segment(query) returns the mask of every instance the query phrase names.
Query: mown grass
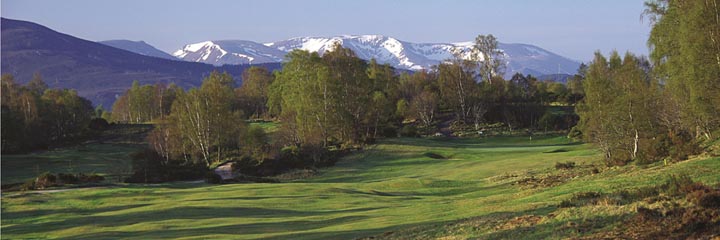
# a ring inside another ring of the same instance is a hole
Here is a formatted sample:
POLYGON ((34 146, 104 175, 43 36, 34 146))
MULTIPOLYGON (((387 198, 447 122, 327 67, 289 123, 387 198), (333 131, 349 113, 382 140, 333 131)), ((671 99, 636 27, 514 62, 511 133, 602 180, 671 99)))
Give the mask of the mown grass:
MULTIPOLYGON (((632 166, 608 169, 598 174, 583 176, 553 187, 541 188, 524 188, 515 184, 512 179, 497 176, 529 175, 553 171, 555 163, 573 161, 579 165, 600 164, 597 152, 588 145, 573 143, 563 137, 536 137, 531 141, 526 137, 499 137, 479 139, 388 139, 343 159, 334 167, 322 170, 316 177, 277 184, 251 184, 209 185, 201 183, 175 183, 155 185, 129 185, 111 188, 78 190, 50 193, 2 194, 2 238, 63 238, 86 239, 109 238, 184 238, 205 239, 228 238, 305 239, 346 239, 399 231, 398 238, 417 238, 451 236, 462 238, 473 237, 557 237, 578 234, 552 230, 565 222, 548 223, 536 232, 512 232, 443 227, 459 219, 475 217, 517 216, 525 214, 546 214, 557 209, 557 204, 578 192, 614 190, 661 183, 667 174, 685 172, 699 182, 720 183, 720 158, 696 159, 667 166, 658 165, 642 168, 632 166), (420 230, 405 232, 401 229, 413 229, 420 226, 420 230)), ((603 222, 623 217, 624 211, 602 212, 575 209, 576 213, 567 213, 567 220, 582 218, 601 218, 603 222)))

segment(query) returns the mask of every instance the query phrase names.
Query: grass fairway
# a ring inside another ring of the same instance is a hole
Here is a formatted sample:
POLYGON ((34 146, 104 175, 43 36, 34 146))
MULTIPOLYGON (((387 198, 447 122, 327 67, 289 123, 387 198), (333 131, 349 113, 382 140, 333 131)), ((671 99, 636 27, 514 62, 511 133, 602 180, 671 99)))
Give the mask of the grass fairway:
MULTIPOLYGON (((178 183, 155 185, 130 185, 114 188, 77 190, 49 193, 2 194, 2 238, 65 238, 82 239, 115 238, 147 239, 168 238, 209 239, 221 238, 316 239, 344 239, 368 236, 415 226, 430 226, 468 217, 508 214, 547 213, 556 209, 559 202, 580 191, 610 191, 659 183, 670 173, 686 172, 696 180, 711 183, 720 183, 720 158, 695 159, 667 166, 655 165, 644 168, 630 167, 608 169, 599 174, 578 177, 560 185, 541 188, 524 188, 514 184, 513 176, 550 172, 557 161, 573 161, 579 164, 599 164, 597 152, 588 145, 571 143, 562 137, 536 137, 531 141, 524 137, 497 137, 488 139, 389 139, 343 159, 334 167, 322 170, 319 176, 287 183, 212 185, 200 183, 178 183)), ((461 237, 484 237, 475 233, 448 232, 438 229, 430 234, 461 237)), ((588 211, 571 215, 567 219, 587 217, 591 215, 621 216, 623 212, 600 213, 588 211)), ((549 224, 547 229, 540 229, 528 237, 553 237, 555 233, 549 224)))

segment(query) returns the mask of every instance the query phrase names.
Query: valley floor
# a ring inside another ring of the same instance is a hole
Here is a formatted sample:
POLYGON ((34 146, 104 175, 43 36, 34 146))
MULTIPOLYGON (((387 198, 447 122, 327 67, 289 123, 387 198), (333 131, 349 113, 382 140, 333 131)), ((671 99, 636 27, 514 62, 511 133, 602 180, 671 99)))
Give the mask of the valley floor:
POLYGON ((318 175, 305 179, 281 183, 211 185, 202 183, 174 183, 154 185, 132 184, 109 188, 45 193, 2 193, 2 238, 62 238, 85 239, 112 238, 150 239, 167 238, 204 239, 231 238, 298 239, 347 239, 371 236, 402 238, 472 237, 487 238, 503 237, 548 238, 577 237, 603 230, 603 226, 584 232, 559 227, 580 219, 599 218, 603 221, 616 222, 635 210, 633 204, 607 208, 558 208, 559 204, 576 193, 592 191, 607 192, 660 184, 671 174, 686 173, 695 180, 708 184, 720 184, 720 158, 698 158, 665 166, 658 164, 643 167, 633 166, 605 168, 600 161, 598 152, 588 145, 573 143, 563 137, 536 137, 530 140, 525 137, 496 137, 483 139, 388 139, 341 160, 336 166, 321 170, 318 175), (551 212, 561 215, 547 220, 545 227, 530 231, 482 225, 497 224, 490 221, 468 227, 442 227, 462 219, 480 221, 485 218, 545 215, 551 212), (555 163, 573 161, 577 167, 567 170, 556 170, 555 163))

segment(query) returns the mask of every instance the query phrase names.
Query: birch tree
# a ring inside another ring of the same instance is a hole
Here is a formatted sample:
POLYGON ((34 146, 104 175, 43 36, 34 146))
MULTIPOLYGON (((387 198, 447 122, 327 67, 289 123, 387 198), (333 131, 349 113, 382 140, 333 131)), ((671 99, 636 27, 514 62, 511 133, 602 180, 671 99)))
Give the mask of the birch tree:
POLYGON ((650 57, 655 66, 655 74, 665 83, 665 87, 671 94, 672 105, 677 105, 677 115, 682 123, 681 128, 673 131, 687 131, 698 137, 711 139, 714 131, 720 129, 720 73, 720 5, 718 0, 655 0, 646 2, 645 16, 649 18, 652 28, 648 42, 651 48, 650 57))
POLYGON ((470 60, 478 64, 479 72, 481 79, 488 82, 492 82, 494 76, 502 76, 505 69, 505 63, 503 57, 504 56, 502 51, 498 49, 498 42, 496 37, 491 34, 486 35, 478 35, 476 38, 470 54, 470 60))
POLYGON ((659 85, 648 74, 647 70, 643 69, 640 59, 629 53, 622 59, 617 52, 613 52, 608 62, 601 54, 597 53, 595 59, 589 68, 586 80, 583 82, 586 92, 585 98, 578 107, 577 111, 580 117, 584 135, 588 141, 595 143, 604 152, 607 164, 620 164, 643 157, 653 157, 646 156, 641 147, 643 141, 650 141, 658 135, 658 107, 659 85))
MULTIPOLYGON (((217 161, 222 160, 224 151, 237 147, 238 134, 241 135, 246 123, 241 118, 239 112, 233 111, 232 107, 235 100, 233 89, 233 79, 226 73, 213 72, 204 81, 201 87, 197 89, 192 89, 185 93, 179 92, 172 106, 171 115, 168 117, 170 128, 178 132, 183 141, 190 147, 190 153, 198 155, 198 159, 208 166, 217 161)), ((164 132, 157 135, 162 136, 164 132)))

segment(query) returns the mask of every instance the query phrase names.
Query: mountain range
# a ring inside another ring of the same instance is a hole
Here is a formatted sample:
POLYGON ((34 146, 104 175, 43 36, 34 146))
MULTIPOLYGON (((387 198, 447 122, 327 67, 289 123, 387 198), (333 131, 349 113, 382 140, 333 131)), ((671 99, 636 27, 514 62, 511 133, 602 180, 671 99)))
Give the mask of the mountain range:
MULTIPOLYGON (((383 64, 387 63, 398 69, 416 70, 427 69, 449 59, 453 58, 453 52, 458 50, 466 52, 473 46, 473 42, 449 43, 415 43, 399 40, 395 38, 379 35, 345 35, 332 37, 301 37, 263 44, 244 40, 233 40, 207 41, 186 45, 172 54, 176 57, 188 61, 207 63, 215 65, 280 62, 288 52, 297 49, 321 53, 331 50, 332 46, 337 43, 352 50, 361 58, 367 60, 374 59, 383 64)), ((507 63, 506 75, 510 76, 517 72, 539 76, 551 74, 572 74, 576 72, 580 63, 533 45, 498 43, 498 49, 503 52, 503 58, 507 63)), ((462 56, 467 59, 469 55, 462 56)))
POLYGON ((143 41, 119 40, 109 40, 105 41, 100 41, 99 43, 113 47, 133 52, 143 55, 148 56, 162 58, 172 60, 178 60, 177 58, 165 52, 160 50, 149 44, 143 41))
MULTIPOLYGON (((185 88, 199 86, 203 78, 213 71, 227 72, 239 81, 242 72, 251 65, 237 65, 215 66, 208 64, 152 57, 91 41, 81 39, 54 31, 46 27, 30 22, 2 18, 0 23, 1 33, 1 70, 3 74, 12 74, 18 83, 25 83, 31 80, 33 74, 39 72, 49 87, 75 89, 79 95, 87 98, 97 105, 103 105, 107 110, 119 95, 131 86, 132 82, 136 80, 143 84, 163 83, 168 84, 173 83, 185 88)), ((280 68, 280 63, 260 64, 272 70, 280 68)))
MULTIPOLYGON (((187 45, 170 55, 142 41, 114 40, 95 42, 60 33, 36 23, 3 18, 0 24, 2 38, 0 67, 3 74, 12 74, 19 83, 28 82, 36 72, 41 74, 50 87, 75 89, 82 96, 108 109, 119 95, 131 86, 132 82, 136 80, 143 84, 163 83, 168 84, 173 83, 185 88, 199 86, 202 79, 213 71, 227 72, 240 82, 243 71, 252 65, 260 65, 272 71, 280 68, 285 55, 295 49, 300 49, 322 53, 329 50, 334 43, 339 43, 355 52, 361 59, 375 59, 381 63, 387 63, 400 70, 414 70, 426 69, 452 57, 452 52, 457 49, 468 49, 473 43, 412 43, 381 35, 347 35, 332 37, 302 37, 269 43, 260 43, 243 40, 208 41, 187 45)), ((506 76, 517 72, 538 76, 555 75, 564 76, 575 73, 580 63, 532 45, 499 43, 507 64, 506 76)), ((548 78, 559 80, 563 78, 548 78)))

